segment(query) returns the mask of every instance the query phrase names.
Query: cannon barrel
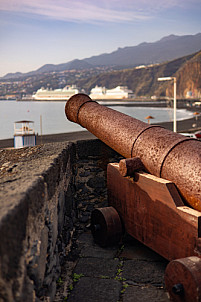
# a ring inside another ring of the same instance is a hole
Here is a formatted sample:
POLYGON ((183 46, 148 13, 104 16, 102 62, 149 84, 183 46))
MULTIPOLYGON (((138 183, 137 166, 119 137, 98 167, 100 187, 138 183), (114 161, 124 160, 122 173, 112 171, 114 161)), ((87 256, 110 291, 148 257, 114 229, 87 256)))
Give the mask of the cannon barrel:
POLYGON ((136 157, 140 158, 146 170, 150 173, 154 175, 174 182, 184 200, 192 207, 197 210, 201 211, 201 142, 195 139, 189 138, 173 132, 156 125, 150 125, 127 115, 101 105, 94 101, 88 96, 84 94, 78 94, 71 97, 67 102, 65 108, 65 112, 68 119, 73 122, 78 123, 120 154, 126 158, 136 157))

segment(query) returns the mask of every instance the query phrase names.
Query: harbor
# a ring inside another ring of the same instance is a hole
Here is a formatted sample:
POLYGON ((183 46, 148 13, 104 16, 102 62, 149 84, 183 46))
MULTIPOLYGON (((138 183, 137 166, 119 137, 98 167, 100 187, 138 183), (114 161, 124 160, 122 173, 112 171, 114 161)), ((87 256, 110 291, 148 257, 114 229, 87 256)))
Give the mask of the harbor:
MULTIPOLYGON (((32 102, 26 101, 20 102, 12 100, 9 101, 3 100, 0 103, 0 115, 1 125, 0 140, 12 138, 14 129, 14 122, 22 120, 30 120, 34 121, 36 134, 41 135, 41 116, 42 118, 42 135, 48 135, 62 133, 67 133, 79 131, 83 129, 78 125, 74 125, 65 120, 64 110, 65 102, 63 101, 36 101, 32 102)), ((99 103, 132 116, 146 122, 146 117, 150 115, 155 118, 150 122, 155 124, 172 122, 173 116, 172 100, 167 100, 163 99, 159 101, 141 99, 136 99, 132 101, 126 100, 107 100, 98 101, 99 103)), ((177 99, 177 120, 181 125, 180 121, 185 120, 188 126, 179 128, 178 131, 190 129, 195 131, 199 126, 194 115, 195 112, 200 112, 200 107, 198 101, 186 99, 177 99), (192 119, 192 121, 188 123, 188 119, 192 119)), ((199 123, 199 115, 197 118, 199 123)))

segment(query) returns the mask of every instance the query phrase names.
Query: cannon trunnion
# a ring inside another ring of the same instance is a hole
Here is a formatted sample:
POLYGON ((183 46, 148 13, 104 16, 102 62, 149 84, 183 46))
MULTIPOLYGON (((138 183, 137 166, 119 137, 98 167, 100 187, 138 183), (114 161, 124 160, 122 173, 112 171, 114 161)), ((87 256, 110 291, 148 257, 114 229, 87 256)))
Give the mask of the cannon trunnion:
POLYGON ((92 233, 96 242, 103 246, 119 241, 124 231, 170 261, 165 272, 165 284, 171 300, 181 302, 201 301, 201 191, 200 187, 201 175, 200 171, 201 165, 201 147, 200 142, 184 138, 180 135, 157 126, 151 126, 125 115, 99 105, 84 94, 79 94, 72 97, 67 103, 65 108, 68 119, 85 127, 95 135, 126 158, 117 163, 108 164, 107 173, 108 207, 96 209, 92 212, 91 221, 92 233))

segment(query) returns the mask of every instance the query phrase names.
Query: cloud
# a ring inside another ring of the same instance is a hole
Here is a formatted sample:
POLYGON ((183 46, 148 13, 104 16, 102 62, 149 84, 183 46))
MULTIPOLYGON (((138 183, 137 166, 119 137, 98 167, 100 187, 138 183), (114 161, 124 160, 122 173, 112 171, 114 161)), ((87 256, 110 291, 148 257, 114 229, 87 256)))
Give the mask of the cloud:
POLYGON ((158 12, 169 8, 178 7, 194 2, 199 2, 200 0, 159 0, 120 0, 87 0, 83 1, 77 0, 27 0, 0 0, 0 10, 21 13, 32 14, 58 20, 80 22, 129 22, 139 20, 145 20, 153 17, 158 12))
POLYGON ((25 13, 43 16, 49 18, 66 21, 85 22, 129 22, 135 20, 139 20, 146 19, 149 17, 141 11, 135 10, 136 11, 131 11, 127 8, 125 4, 121 5, 119 0, 105 1, 95 1, 89 0, 84 2, 75 0, 74 1, 64 0, 31 0, 0 0, 0 10, 10 12, 25 13))

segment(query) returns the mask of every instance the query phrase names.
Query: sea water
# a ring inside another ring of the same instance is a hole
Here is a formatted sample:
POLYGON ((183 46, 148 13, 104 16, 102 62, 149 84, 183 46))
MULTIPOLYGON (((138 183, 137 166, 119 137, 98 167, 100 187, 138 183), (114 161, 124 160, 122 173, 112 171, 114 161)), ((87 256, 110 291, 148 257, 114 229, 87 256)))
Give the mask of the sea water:
MULTIPOLYGON (((37 101, 39 102, 13 101, 0 101, 0 139, 13 138, 14 130, 14 122, 22 120, 29 120, 34 122, 35 132, 40 135, 42 129, 42 135, 47 134, 66 133, 85 130, 79 125, 68 121, 65 115, 65 102, 45 102, 37 101)), ((124 113, 145 122, 148 121, 144 118, 150 115, 155 118, 150 123, 156 123, 169 121, 173 121, 173 109, 168 108, 142 107, 138 107, 116 106, 110 108, 124 113)), ((181 120, 186 119, 193 117, 193 113, 188 111, 184 109, 178 109, 177 112, 177 120, 181 120)))

